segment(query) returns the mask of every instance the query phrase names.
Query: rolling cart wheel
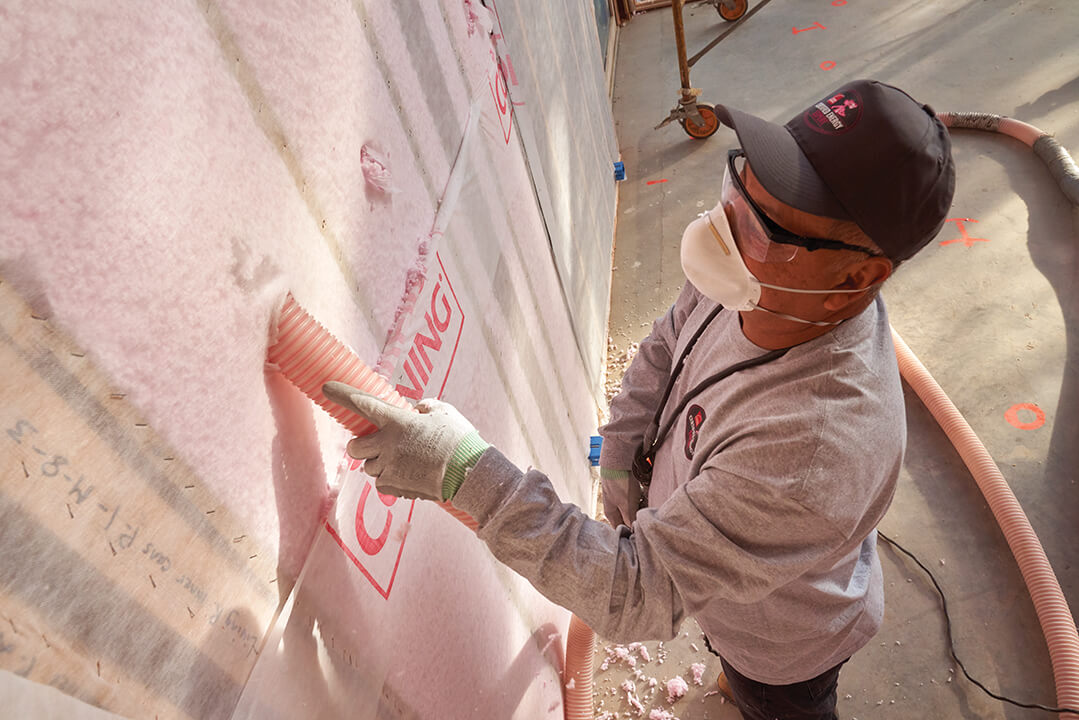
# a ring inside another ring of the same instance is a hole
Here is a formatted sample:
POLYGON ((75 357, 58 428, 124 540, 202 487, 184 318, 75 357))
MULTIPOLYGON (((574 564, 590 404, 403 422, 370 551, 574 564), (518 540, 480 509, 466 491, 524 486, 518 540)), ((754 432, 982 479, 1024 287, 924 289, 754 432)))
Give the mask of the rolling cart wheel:
POLYGON ((709 137, 717 131, 720 125, 719 120, 715 112, 713 105, 700 103, 696 107, 703 120, 703 124, 697 124, 687 118, 681 120, 682 127, 690 137, 697 139, 704 139, 709 137))
POLYGON ((742 17, 746 12, 748 8, 748 0, 719 0, 716 5, 717 10, 722 19, 729 22, 735 21, 742 17))

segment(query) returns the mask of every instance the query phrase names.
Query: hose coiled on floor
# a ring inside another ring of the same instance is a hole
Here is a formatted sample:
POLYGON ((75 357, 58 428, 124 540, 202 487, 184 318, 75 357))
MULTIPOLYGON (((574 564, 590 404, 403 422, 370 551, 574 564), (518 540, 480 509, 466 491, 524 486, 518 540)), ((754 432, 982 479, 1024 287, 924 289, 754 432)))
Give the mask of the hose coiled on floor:
MULTIPOLYGON (((893 340, 901 374, 923 402, 959 453, 986 499, 1012 551, 1031 596, 1048 645, 1057 691, 1057 705, 1079 708, 1079 637, 1069 606, 1040 542, 1020 505, 993 459, 959 411, 902 339, 893 328, 893 340)), ((1061 717, 1077 717, 1064 712, 1061 717)))
POLYGON ((936 115, 947 128, 970 129, 997 132, 1016 138, 1031 147, 1039 158, 1043 160, 1064 194, 1074 205, 1079 206, 1079 168, 1066 149, 1049 134, 1029 124, 1004 116, 989 113, 971 112, 941 112, 936 115))

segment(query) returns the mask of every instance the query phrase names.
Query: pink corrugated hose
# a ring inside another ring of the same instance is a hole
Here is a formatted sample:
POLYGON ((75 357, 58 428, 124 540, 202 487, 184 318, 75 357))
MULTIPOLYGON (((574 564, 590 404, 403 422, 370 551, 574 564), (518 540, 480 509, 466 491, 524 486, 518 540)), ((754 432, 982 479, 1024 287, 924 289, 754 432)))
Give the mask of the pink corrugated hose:
MULTIPOLYGON (((1058 706, 1079 707, 1079 636, 1068 604, 1042 546, 1019 503, 991 456, 955 406, 894 329, 892 333, 901 374, 923 402, 954 445, 986 499, 1012 551, 1031 596, 1047 642, 1056 685, 1058 706)), ((1069 713, 1062 713, 1061 717, 1078 717, 1069 713)))
MULTIPOLYGON (((284 376, 348 430, 358 436, 369 434, 376 429, 371 423, 327 399, 322 392, 323 383, 334 380, 349 384, 401 408, 413 408, 383 377, 374 372, 347 347, 303 309, 289 293, 279 313, 276 332, 267 353, 267 360, 278 367, 284 376)), ((573 615, 567 636, 566 657, 563 679, 564 706, 566 720, 582 720, 593 717, 592 703, 594 632, 585 624, 573 615)), ((440 505, 444 509, 475 532, 479 527, 472 517, 447 502, 440 505)))
POLYGON ((941 112, 936 115, 948 128, 981 130, 995 132, 1010 136, 1031 147, 1034 152, 1046 165, 1051 175, 1067 198, 1075 205, 1079 206, 1079 168, 1065 148, 1049 134, 1027 123, 1008 117, 983 112, 941 112))
MULTIPOLYGON (((902 374, 926 405, 956 447, 989 504, 1015 557, 1032 598, 1048 646, 1056 686, 1058 707, 1079 707, 1079 635, 1070 609, 1040 542, 1013 493, 991 457, 962 416, 928 372, 893 329, 893 337, 902 374)), ((1065 195, 1074 205, 1079 206, 1079 169, 1069 153, 1050 134, 1019 120, 989 113, 973 112, 940 112, 937 117, 950 129, 971 129, 995 132, 1010 136, 1028 145, 1045 164, 1065 195)), ((1060 717, 1077 718, 1075 713, 1062 713, 1060 717)))

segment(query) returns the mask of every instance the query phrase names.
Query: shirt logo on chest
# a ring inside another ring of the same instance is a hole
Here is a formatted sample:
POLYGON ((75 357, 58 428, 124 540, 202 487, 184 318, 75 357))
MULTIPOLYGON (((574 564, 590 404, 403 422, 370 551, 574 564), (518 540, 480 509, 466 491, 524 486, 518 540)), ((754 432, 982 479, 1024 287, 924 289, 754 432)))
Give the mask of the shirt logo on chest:
POLYGON ((706 414, 704 410, 701 406, 694 404, 687 410, 684 449, 685 455, 687 459, 692 460, 694 451, 700 434, 700 429, 706 418, 706 414))

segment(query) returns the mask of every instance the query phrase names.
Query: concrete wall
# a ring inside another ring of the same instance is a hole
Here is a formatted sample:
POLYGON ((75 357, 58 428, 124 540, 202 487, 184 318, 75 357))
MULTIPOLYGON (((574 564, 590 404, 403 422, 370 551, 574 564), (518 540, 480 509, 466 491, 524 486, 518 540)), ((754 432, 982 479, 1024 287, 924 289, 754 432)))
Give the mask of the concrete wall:
POLYGON ((347 435, 264 361, 276 311, 287 291, 406 395, 443 396, 516 461, 549 470, 564 498, 588 505, 591 495, 587 455, 600 393, 614 205, 613 131, 590 3, 578 0, 551 7, 470 2, 221 2, 163 5, 8 2, 0 11, 0 346, 5 370, 0 385, 0 548, 8 558, 0 575, 2 670, 44 685, 126 717, 476 717, 555 717, 561 714, 559 645, 568 617, 495 562, 469 532, 435 506, 379 498, 364 475, 340 462, 347 435))

